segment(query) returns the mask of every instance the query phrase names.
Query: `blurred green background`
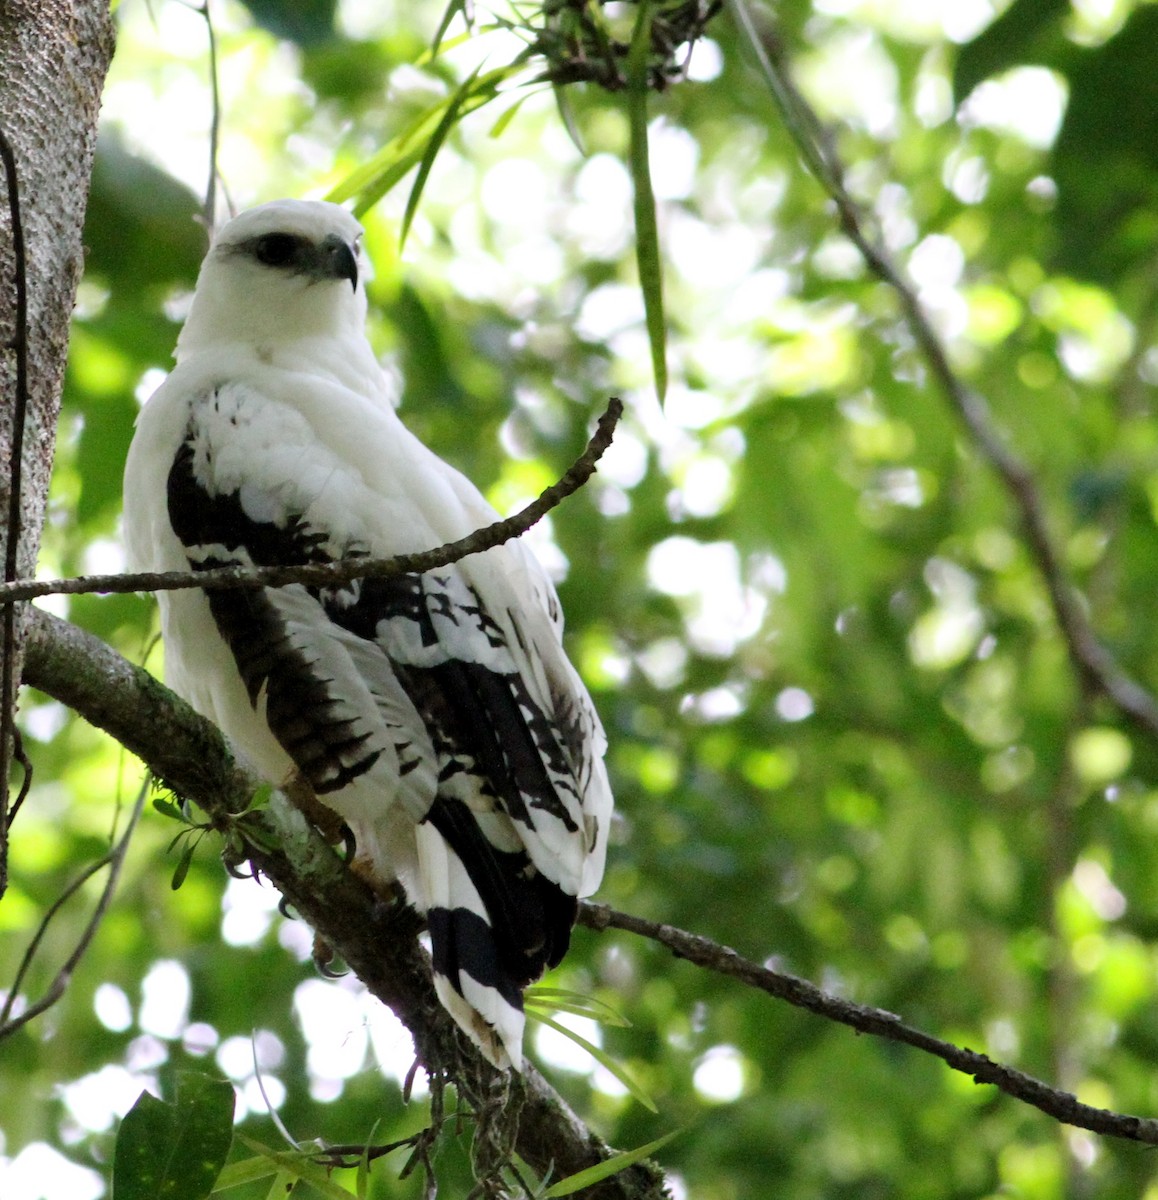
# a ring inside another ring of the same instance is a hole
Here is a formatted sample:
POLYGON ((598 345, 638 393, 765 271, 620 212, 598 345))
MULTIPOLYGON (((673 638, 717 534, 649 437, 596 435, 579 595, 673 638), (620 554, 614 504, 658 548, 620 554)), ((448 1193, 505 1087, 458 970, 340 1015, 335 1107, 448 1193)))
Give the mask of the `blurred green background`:
MULTIPOLYGON (((549 87, 515 88, 461 122, 438 154, 400 257, 407 180, 366 214, 373 338, 410 426, 509 512, 563 472, 610 394, 623 395, 628 412, 597 478, 530 535, 559 579, 570 647, 606 722, 619 816, 602 901, 698 932, 1049 1080, 1093 1104, 1146 1115, 1158 1112, 1158 747, 1079 685, 1010 501, 936 390, 891 293, 869 276, 785 130, 730 10, 713 17, 683 79, 650 99, 651 160, 666 288, 670 385, 662 407, 655 396, 635 262, 626 94, 568 87, 565 122, 549 87)), ((1019 0, 1000 15, 986 0, 785 0, 770 32, 846 163, 848 186, 937 324, 959 375, 988 398, 1000 426, 1029 465, 1065 561, 1105 642, 1139 680, 1158 688, 1154 593, 1158 562, 1158 138, 1158 6, 1121 0, 1019 0)), ((866 1038, 696 969, 635 938, 577 930, 571 955, 548 982, 593 993, 626 1015, 630 1029, 581 1027, 649 1089, 655 1116, 565 1038, 531 1034, 531 1053, 587 1121, 620 1148, 684 1129, 661 1153, 677 1198, 1158 1198, 1158 1162, 1147 1149, 1070 1130, 914 1051, 866 1038)), ((60 1005, 0 1047, 0 1194, 7 1200, 93 1200, 104 1193, 116 1121, 144 1087, 190 1066, 234 1079, 247 1131, 275 1139, 254 1074, 296 1139, 392 1140, 422 1126, 424 1104, 400 1099, 410 1041, 353 980, 323 981, 309 963, 309 930, 278 915, 271 888, 228 878, 209 839, 173 894, 172 823, 148 811, 135 838, 115 903, 60 1005)), ((42 574, 119 569, 120 475, 135 413, 165 371, 204 244, 198 224, 212 117, 204 20, 179 0, 125 0, 104 112, 42 574)), ((473 71, 509 63, 522 43, 482 8, 478 34, 422 62, 444 12, 440 2, 216 3, 225 205, 328 192, 473 71)), ((28 693, 20 715, 36 783, 12 830, 13 885, 0 906, 0 992, 49 904, 102 851, 140 786, 141 765, 54 703, 28 693)), ((83 597, 47 604, 141 660, 155 625, 149 599, 83 597)), ((54 921, 25 988, 34 998, 78 938, 98 879, 54 921)), ((467 1193, 465 1134, 439 1157, 447 1196, 467 1193)), ((419 1196, 389 1160, 375 1169, 373 1196, 419 1196)), ((634 9, 608 7, 629 32, 634 9)))

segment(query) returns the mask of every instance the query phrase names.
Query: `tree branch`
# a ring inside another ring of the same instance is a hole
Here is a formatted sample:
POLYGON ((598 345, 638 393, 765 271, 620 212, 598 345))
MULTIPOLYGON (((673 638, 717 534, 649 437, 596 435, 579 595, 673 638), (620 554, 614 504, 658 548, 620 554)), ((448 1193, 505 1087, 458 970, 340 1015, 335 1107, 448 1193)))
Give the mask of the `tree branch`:
POLYGON ((64 994, 74 971, 91 944, 112 900, 129 844, 149 788, 144 784, 133 808, 126 828, 119 840, 109 851, 87 867, 56 899, 45 914, 27 948, 8 991, 8 996, 0 1011, 0 1041, 9 1036, 54 1005, 64 994), (14 1015, 20 987, 54 917, 88 880, 107 865, 109 871, 102 892, 74 948, 41 998, 14 1015))
MULTIPOLYGON (((30 609, 23 680, 70 707, 140 757, 169 788, 198 804, 233 846, 240 846, 253 867, 268 877, 290 904, 337 951, 367 988, 398 1015, 414 1036, 418 1055, 436 1085, 440 1079, 451 1079, 480 1123, 476 1144, 485 1133, 501 1143, 502 1123, 518 1112, 513 1149, 540 1175, 568 1176, 608 1158, 613 1152, 591 1132, 531 1065, 521 1076, 496 1071, 454 1025, 434 994, 428 959, 417 938, 422 921, 409 906, 384 904, 289 803, 276 794, 266 807, 249 809, 257 784, 235 761, 223 734, 152 677, 87 632, 38 610, 30 609)), ((652 1164, 642 1163, 626 1169, 590 1191, 591 1200, 666 1200, 662 1173, 652 1164)))
POLYGON ((583 486, 595 472, 599 460, 610 445, 624 406, 618 398, 611 398, 582 454, 556 483, 544 490, 536 500, 510 517, 475 531, 463 538, 431 550, 381 559, 351 557, 332 563, 252 568, 226 567, 202 571, 100 575, 46 581, 22 580, 0 586, 0 605, 55 594, 154 592, 166 590, 251 588, 299 583, 333 587, 362 577, 386 578, 432 570, 495 547, 523 534, 563 500, 583 486))
POLYGON ((984 396, 964 384, 952 367, 945 348, 912 285, 878 242, 867 232, 861 210, 845 188, 843 165, 825 135, 820 119, 796 87, 779 54, 757 28, 745 0, 727 0, 753 51, 761 72, 808 169, 835 204, 841 230, 856 247, 872 274, 896 294, 907 326, 954 413, 1002 483, 1018 511, 1032 555, 1045 582, 1052 607, 1071 660, 1082 680, 1112 701, 1140 729, 1158 738, 1158 699, 1129 676, 1095 634, 1080 595, 1064 569, 1032 471, 1000 434, 984 396))
MULTIPOLYGON (((609 1156, 608 1148, 592 1134, 531 1066, 522 1078, 496 1072, 459 1033, 434 996, 426 957, 416 939, 421 921, 410 908, 384 905, 343 863, 295 809, 276 800, 265 808, 247 812, 256 783, 235 764, 223 735, 149 675, 88 633, 34 608, 28 635, 24 679, 72 708, 137 754, 165 783, 203 808, 226 835, 243 839, 250 862, 274 883, 294 908, 330 942, 374 995, 392 1008, 414 1034, 419 1056, 433 1076, 453 1076, 472 1107, 485 1106, 489 1095, 522 1105, 515 1149, 537 1171, 568 1175, 609 1156)), ((1158 1120, 1095 1108, 1023 1072, 904 1024, 895 1014, 830 995, 802 979, 761 966, 704 937, 587 902, 580 907, 579 922, 594 930, 621 929, 658 942, 680 957, 866 1034, 908 1044, 1060 1121, 1104 1135, 1158 1146, 1158 1120)), ((655 1167, 643 1163, 605 1182, 592 1200, 639 1200, 664 1196, 662 1177, 655 1167)))
POLYGON ((978 1084, 988 1084, 1062 1122, 1100 1134, 1158 1146, 1158 1120, 1095 1108, 1021 1071, 992 1060, 985 1055, 950 1043, 902 1023, 898 1015, 828 994, 801 978, 764 967, 705 937, 613 910, 606 905, 582 902, 578 922, 594 930, 621 929, 663 944, 677 956, 704 968, 735 979, 803 1009, 871 1035, 911 1045, 942 1060, 953 1069, 971 1076, 978 1084))
MULTIPOLYGON (((13 336, 9 347, 15 358, 15 387, 12 406, 11 451, 4 580, 11 581, 17 578, 22 519, 23 447, 29 400, 27 267, 23 223, 21 217, 16 157, 6 133, 0 128, 0 157, 3 163, 11 228, 15 302, 13 336)), ((9 809, 9 771, 13 747, 16 700, 16 612, 13 606, 6 606, 2 615, 2 643, 0 669, 0 897, 5 893, 7 884, 9 809)))

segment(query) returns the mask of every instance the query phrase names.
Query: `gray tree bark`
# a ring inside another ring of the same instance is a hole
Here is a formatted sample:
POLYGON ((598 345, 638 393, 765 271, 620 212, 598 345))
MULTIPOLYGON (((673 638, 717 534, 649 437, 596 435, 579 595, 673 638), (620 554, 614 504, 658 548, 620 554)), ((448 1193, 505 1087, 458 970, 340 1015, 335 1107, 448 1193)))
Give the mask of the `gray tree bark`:
MULTIPOLYGON (((34 573, 45 514, 72 308, 83 263, 82 231, 90 178, 101 92, 115 43, 108 0, 0 0, 0 125, 15 154, 24 241, 26 245, 28 401, 23 442, 17 570, 22 577, 34 573)), ((9 194, 0 174, 0 384, 0 513, 5 514, 0 532, 0 561, 6 556, 9 538, 7 515, 12 492, 14 415, 16 404, 16 270, 9 194)), ((7 881, 7 792, 0 806, 0 896, 7 881)), ((6 677, 19 680, 20 620, 6 677)), ((0 703, 10 707, 15 697, 0 695, 0 703)))

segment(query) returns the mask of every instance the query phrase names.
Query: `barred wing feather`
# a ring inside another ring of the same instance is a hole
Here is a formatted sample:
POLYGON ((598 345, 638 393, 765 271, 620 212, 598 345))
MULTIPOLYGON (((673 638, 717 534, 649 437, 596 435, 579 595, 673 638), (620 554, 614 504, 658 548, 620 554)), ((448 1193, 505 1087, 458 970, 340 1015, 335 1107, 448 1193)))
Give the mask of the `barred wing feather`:
MULTIPOLYGON (((228 646, 256 721, 265 725, 315 793, 354 829, 360 853, 381 881, 397 877, 428 916, 438 991, 444 1003, 496 1062, 521 1059, 521 989, 563 957, 579 896, 592 890, 602 872, 609 799, 602 763, 603 734, 588 698, 561 649, 553 588, 523 547, 502 547, 428 574, 361 580, 344 586, 212 591, 206 599, 216 630, 228 646)), ((170 522, 193 568, 304 563, 392 553, 390 528, 375 529, 372 514, 401 504, 396 495, 388 505, 325 446, 298 413, 244 385, 223 385, 190 400, 186 425, 165 483, 170 522), (285 464, 305 462, 309 469, 290 472, 285 464)), ((476 492, 465 525, 487 514, 476 492)), ((176 649, 174 666, 180 675, 196 662, 176 649)), ((457 475, 447 496, 470 487, 457 475)), ((451 470, 431 455, 444 480, 451 470)))

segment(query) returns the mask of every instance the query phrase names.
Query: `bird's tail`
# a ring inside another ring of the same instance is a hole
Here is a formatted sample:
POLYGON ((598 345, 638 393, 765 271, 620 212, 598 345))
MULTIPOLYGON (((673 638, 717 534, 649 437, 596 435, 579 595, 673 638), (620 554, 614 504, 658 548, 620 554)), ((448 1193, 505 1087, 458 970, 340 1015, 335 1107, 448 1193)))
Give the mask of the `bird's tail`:
POLYGON ((435 989, 443 1005, 496 1067, 521 1069, 524 1017, 521 987, 506 968, 487 909, 461 858, 433 825, 423 822, 417 828, 418 860, 424 891, 431 942, 435 989))

